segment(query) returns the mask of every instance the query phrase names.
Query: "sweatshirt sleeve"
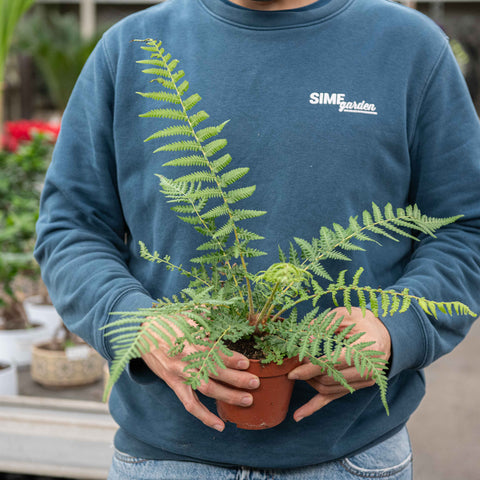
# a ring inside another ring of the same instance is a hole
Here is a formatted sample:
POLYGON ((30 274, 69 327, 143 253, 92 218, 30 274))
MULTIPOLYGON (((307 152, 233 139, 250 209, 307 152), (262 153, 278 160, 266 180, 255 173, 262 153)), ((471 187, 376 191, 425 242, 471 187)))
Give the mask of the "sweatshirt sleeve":
MULTIPOLYGON (((436 234, 436 238, 422 237, 413 246, 413 255, 407 264, 402 277, 391 288, 398 290, 408 287, 413 295, 420 296, 439 301, 460 301, 468 305, 476 314, 480 313, 480 124, 465 83, 450 48, 446 45, 430 75, 421 96, 410 146, 412 170, 410 202, 418 205, 422 212, 429 216, 440 217, 464 215, 459 221, 441 229, 436 234)), ((467 333, 476 317, 456 315, 451 317, 438 312, 438 319, 425 314, 418 304, 412 303, 411 308, 404 314, 381 317, 391 335, 393 356, 391 362, 390 377, 406 369, 423 368, 455 347, 467 333)))
POLYGON ((101 330, 112 317, 109 312, 122 311, 132 311, 142 307, 150 307, 153 300, 145 289, 130 273, 128 267, 129 254, 125 242, 126 228, 116 183, 115 148, 113 130, 113 116, 114 96, 113 79, 103 41, 100 41, 81 73, 63 117, 61 130, 46 178, 42 194, 39 219, 37 225, 37 241, 34 254, 41 268, 43 278, 49 290, 53 302, 67 327, 91 345, 107 359, 112 359, 112 351, 101 330))

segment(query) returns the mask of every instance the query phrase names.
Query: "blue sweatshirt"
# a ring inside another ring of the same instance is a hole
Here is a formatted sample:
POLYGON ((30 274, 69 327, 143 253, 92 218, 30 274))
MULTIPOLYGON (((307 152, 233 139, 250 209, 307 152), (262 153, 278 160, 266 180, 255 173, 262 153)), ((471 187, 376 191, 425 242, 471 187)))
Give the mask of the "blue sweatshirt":
MULTIPOLYGON (((281 12, 263 12, 237 8, 221 0, 169 0, 122 20, 105 34, 82 72, 63 117, 61 132, 44 187, 35 253, 55 305, 67 325, 111 361, 113 350, 99 329, 111 320, 110 312, 149 307, 154 299, 175 293, 186 284, 182 276, 139 258, 138 240, 162 255, 170 254, 174 263, 186 265, 203 238, 188 225, 178 220, 159 191, 157 173, 172 176, 171 168, 161 166, 175 156, 168 152, 152 153, 159 145, 142 140, 166 125, 155 119, 138 119, 138 115, 159 105, 134 93, 156 89, 135 61, 150 56, 130 40, 149 38, 162 40, 167 51, 180 60, 192 91, 204 98, 198 106, 209 113, 211 126, 231 119, 223 131, 235 166, 250 166, 250 173, 242 180, 258 189, 241 207, 269 211, 263 218, 251 220, 249 228, 267 238, 255 245, 270 254, 249 262, 254 272, 277 260, 277 245, 286 250, 293 236, 311 239, 322 225, 341 223, 375 204, 402 207, 416 202, 425 214, 442 217, 464 214, 460 221, 439 231, 437 237, 369 245, 366 252, 356 252, 350 265, 338 263, 337 269, 365 267, 362 280, 368 285, 399 289, 408 287, 413 294, 436 300, 460 300, 480 312, 480 127, 464 82, 444 35, 434 23, 415 11, 385 0, 329 0, 313 8, 281 12)), ((280 426, 264 431, 245 431, 228 424, 223 433, 215 432, 187 413, 170 388, 143 365, 133 362, 115 387, 110 399, 110 411, 120 427, 114 443, 121 451, 148 459, 183 459, 220 464, 286 468, 322 463, 360 451, 399 431, 425 395, 422 368, 449 351, 467 334, 472 319, 463 316, 431 318, 413 304, 408 312, 382 318, 391 336, 393 349, 388 398, 391 414, 386 416, 375 385, 340 398, 296 424, 291 413, 316 393, 304 382, 296 382, 289 417, 280 426)), ((214 411, 214 400, 200 396, 203 402, 214 411)))

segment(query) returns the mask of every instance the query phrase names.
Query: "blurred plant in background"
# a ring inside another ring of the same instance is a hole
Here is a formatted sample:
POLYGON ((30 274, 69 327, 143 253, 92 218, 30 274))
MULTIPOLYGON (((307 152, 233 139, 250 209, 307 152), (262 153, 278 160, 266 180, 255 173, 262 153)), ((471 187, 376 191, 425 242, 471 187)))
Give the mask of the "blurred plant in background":
POLYGON ((4 90, 5 66, 7 57, 12 41, 15 28, 20 19, 36 0, 0 0, 0 131, 1 129, 4 115, 3 110, 4 101, 3 94, 4 90))
POLYGON ((74 14, 62 14, 54 10, 37 7, 29 15, 25 17, 19 26, 15 42, 15 48, 32 56, 35 65, 44 80, 50 98, 56 108, 62 112, 65 108, 78 76, 83 66, 102 34, 102 29, 91 38, 85 39, 81 34, 78 19, 74 14))
MULTIPOLYGON (((4 126, 4 132, 1 138, 1 143, 2 149, 14 152, 18 149, 22 142, 27 142, 34 139, 35 134, 41 134, 48 141, 55 143, 60 130, 60 124, 35 120, 18 120, 20 121, 6 122, 4 126)), ((39 161, 43 161, 43 159, 39 159, 39 161)))
POLYGON ((39 278, 39 269, 32 255, 35 238, 35 226, 38 216, 39 201, 45 174, 50 162, 53 144, 58 134, 58 126, 36 122, 7 122, 3 139, 9 148, 0 150, 0 228, 0 329, 10 330, 29 327, 28 319, 22 303, 23 298, 15 288, 14 283, 19 275, 39 278))
POLYGON ((450 39, 450 45, 461 70, 464 76, 466 75, 468 67, 470 60, 469 56, 459 41, 455 39, 450 39))

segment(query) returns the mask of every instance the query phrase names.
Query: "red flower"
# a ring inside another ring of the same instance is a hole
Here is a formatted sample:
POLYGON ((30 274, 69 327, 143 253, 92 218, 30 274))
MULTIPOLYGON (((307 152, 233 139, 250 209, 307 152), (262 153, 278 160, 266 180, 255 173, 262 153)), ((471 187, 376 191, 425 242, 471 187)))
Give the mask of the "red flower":
POLYGON ((20 120, 20 121, 5 122, 4 133, 1 139, 1 148, 14 152, 15 152, 21 143, 32 140, 34 133, 40 133, 44 135, 53 143, 56 141, 60 130, 60 124, 43 122, 34 120, 20 120))

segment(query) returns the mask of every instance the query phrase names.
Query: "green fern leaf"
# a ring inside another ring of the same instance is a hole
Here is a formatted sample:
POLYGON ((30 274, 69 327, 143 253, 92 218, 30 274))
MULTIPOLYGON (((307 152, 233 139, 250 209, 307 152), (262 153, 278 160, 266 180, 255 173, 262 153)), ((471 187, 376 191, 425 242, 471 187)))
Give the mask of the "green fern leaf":
POLYGON ((250 197, 255 191, 256 190, 256 186, 252 186, 248 187, 245 187, 232 190, 228 191, 226 195, 227 203, 232 204, 250 197))
POLYGON ((185 113, 181 110, 169 109, 155 109, 139 115, 140 117, 149 118, 166 118, 174 120, 181 120, 185 121, 187 117, 185 113))
POLYGON ((232 157, 228 154, 226 154, 215 160, 211 162, 212 170, 216 173, 218 173, 231 163, 232 157))
POLYGON ((178 125, 174 125, 176 126, 171 126, 161 130, 153 134, 144 140, 146 142, 155 139, 167 137, 172 136, 192 136, 193 134, 192 129, 188 126, 178 125))
POLYGON ((156 153, 162 151, 170 151, 174 152, 181 151, 186 151, 190 150, 195 151, 201 151, 201 145, 196 141, 177 141, 179 142, 174 142, 163 146, 158 148, 153 152, 156 153))
POLYGON ((202 215, 203 220, 204 219, 215 219, 221 216, 230 214, 229 213, 229 209, 227 204, 223 204, 213 208, 202 215))
POLYGON ((208 119, 210 117, 209 116, 206 112, 202 110, 191 116, 190 115, 190 120, 189 120, 192 127, 194 128, 200 124, 202 122, 208 119))
MULTIPOLYGON (((142 70, 142 73, 155 75, 159 77, 168 77, 169 75, 168 71, 164 69, 160 68, 148 68, 150 69, 146 69, 142 70)), ((164 83, 162 82, 161 82, 162 84, 164 83)))
POLYGON ((208 157, 212 157, 214 155, 219 151, 224 148, 227 144, 227 140, 225 139, 217 139, 205 145, 204 148, 205 155, 208 157))
POLYGON ((372 206, 374 219, 376 223, 382 222, 384 219, 380 208, 373 202, 372 201, 372 206))
POLYGON ((170 161, 163 164, 163 166, 186 166, 190 167, 197 166, 202 166, 204 167, 208 165, 208 161, 202 156, 196 155, 191 156, 181 157, 170 161))
POLYGON ((224 188, 234 183, 244 176, 249 172, 249 168, 245 167, 241 167, 239 168, 233 169, 223 174, 220 178, 221 186, 224 188))
MULTIPOLYGON (((181 184, 185 182, 187 183, 194 182, 207 182, 211 183, 215 182, 215 175, 209 171, 198 171, 193 173, 182 176, 174 180, 175 183, 181 184)), ((201 193, 202 191, 200 188, 196 193, 201 193)))
POLYGON ((248 219, 254 218, 265 215, 268 212, 264 211, 252 210, 241 209, 237 209, 232 211, 232 219, 236 222, 248 219))
POLYGON ((202 142, 214 136, 218 135, 229 121, 230 120, 228 120, 217 126, 213 127, 207 127, 198 131, 197 134, 197 138, 202 142))
POLYGON ((194 107, 201 99, 201 98, 198 94, 194 94, 189 97, 183 102, 183 105, 186 111, 188 111, 194 107))
POLYGON ((182 102, 181 101, 177 94, 165 92, 163 91, 160 91, 156 92, 145 92, 147 93, 139 92, 135 92, 139 95, 140 95, 145 98, 150 98, 159 101, 163 101, 174 104, 179 104, 182 102))

